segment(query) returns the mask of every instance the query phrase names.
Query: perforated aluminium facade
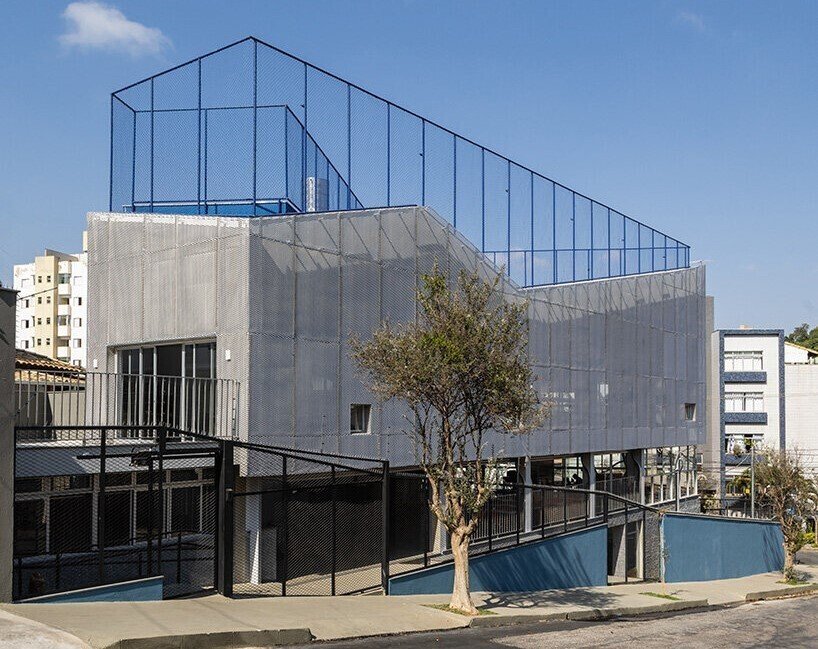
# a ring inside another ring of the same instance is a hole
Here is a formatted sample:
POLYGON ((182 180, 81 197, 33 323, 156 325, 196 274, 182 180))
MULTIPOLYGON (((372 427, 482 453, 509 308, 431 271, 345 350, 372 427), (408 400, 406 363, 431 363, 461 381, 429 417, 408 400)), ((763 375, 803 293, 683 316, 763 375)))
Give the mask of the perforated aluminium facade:
MULTIPOLYGON (((238 432, 241 438, 288 447, 385 457, 396 466, 416 463, 399 403, 379 404, 363 384, 349 356, 349 335, 365 338, 383 321, 404 322, 415 318, 414 293, 421 275, 437 262, 453 279, 460 268, 475 269, 487 276, 500 272, 481 252, 430 209, 414 207, 253 218, 94 213, 89 215, 91 339, 88 362, 115 371, 115 350, 124 346, 188 340, 216 340, 217 377, 238 379, 242 386, 238 432), (372 404, 368 435, 350 431, 350 405, 372 404)), ((499 437, 488 443, 507 457, 563 455, 700 444, 704 438, 703 416, 687 421, 685 404, 704 406, 704 268, 697 267, 608 280, 524 289, 506 278, 502 287, 509 300, 529 299, 531 357, 542 395, 555 405, 543 428, 524 438, 499 437)))

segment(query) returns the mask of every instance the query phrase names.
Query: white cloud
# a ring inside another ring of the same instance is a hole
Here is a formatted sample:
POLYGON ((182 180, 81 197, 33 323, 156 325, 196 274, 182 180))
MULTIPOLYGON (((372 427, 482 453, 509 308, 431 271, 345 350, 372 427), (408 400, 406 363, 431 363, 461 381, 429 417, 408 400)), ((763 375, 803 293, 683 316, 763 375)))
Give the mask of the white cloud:
POLYGON ((62 13, 68 24, 66 32, 59 36, 60 43, 68 47, 76 47, 86 49, 101 49, 124 52, 133 56, 158 54, 166 47, 170 46, 171 42, 158 28, 148 27, 138 22, 130 20, 117 8, 99 2, 89 1, 71 2, 62 13))
POLYGON ((690 27, 699 32, 704 32, 706 28, 703 16, 694 12, 684 11, 678 12, 676 17, 678 21, 690 27))

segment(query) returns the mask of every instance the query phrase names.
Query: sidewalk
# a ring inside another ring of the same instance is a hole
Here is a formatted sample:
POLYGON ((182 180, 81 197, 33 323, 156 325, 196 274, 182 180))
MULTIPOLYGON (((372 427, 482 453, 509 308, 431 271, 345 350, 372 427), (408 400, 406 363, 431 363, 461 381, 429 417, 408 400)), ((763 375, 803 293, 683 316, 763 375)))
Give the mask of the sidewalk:
MULTIPOLYGON (((390 597, 372 596, 227 599, 215 595, 195 599, 132 603, 34 604, 3 605, 3 611, 14 614, 0 616, 0 647, 13 646, 4 644, 9 623, 25 624, 30 620, 69 634, 94 648, 111 647, 148 649, 152 647, 233 647, 302 644, 314 639, 329 640, 367 636, 453 629, 469 626, 493 626, 527 621, 557 619, 592 619, 678 610, 709 605, 728 605, 744 603, 750 594, 767 591, 787 592, 778 572, 736 579, 674 584, 644 583, 532 593, 475 594, 475 601, 495 613, 472 619, 422 605, 447 603, 447 596, 418 596, 390 597), (674 601, 642 594, 647 592, 671 595, 679 599, 674 601)), ((799 567, 811 581, 818 582, 818 552, 804 550, 799 556, 803 563, 799 567)), ((80 647, 82 643, 62 646, 80 647)))

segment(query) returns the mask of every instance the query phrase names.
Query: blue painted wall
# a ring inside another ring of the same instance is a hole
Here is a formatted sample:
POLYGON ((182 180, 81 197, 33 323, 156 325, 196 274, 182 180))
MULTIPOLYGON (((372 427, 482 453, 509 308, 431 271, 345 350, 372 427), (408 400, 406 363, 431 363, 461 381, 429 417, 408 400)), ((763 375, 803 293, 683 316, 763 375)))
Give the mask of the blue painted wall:
POLYGON ((698 581, 734 578, 781 570, 783 566, 784 556, 782 544, 783 536, 780 527, 777 523, 669 513, 664 515, 661 526, 663 573, 666 582, 698 581))
MULTIPOLYGON (((530 543, 470 559, 470 584, 472 591, 507 592, 521 592, 574 587, 607 585, 607 527, 603 525, 558 537, 530 543)), ((450 593, 453 585, 453 564, 449 564, 393 577, 389 581, 389 595, 432 594, 450 593)))
POLYGON ((21 603, 62 603, 85 602, 121 602, 152 601, 163 600, 163 576, 147 578, 64 592, 21 600, 21 603))

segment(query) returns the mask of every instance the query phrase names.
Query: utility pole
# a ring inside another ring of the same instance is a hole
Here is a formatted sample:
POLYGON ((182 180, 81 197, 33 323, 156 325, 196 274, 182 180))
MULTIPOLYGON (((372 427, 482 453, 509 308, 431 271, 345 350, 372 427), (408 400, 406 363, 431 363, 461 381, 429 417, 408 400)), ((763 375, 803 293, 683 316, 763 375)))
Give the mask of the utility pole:
POLYGON ((755 445, 754 440, 751 443, 751 484, 750 488, 751 492, 751 518, 755 518, 755 445))

